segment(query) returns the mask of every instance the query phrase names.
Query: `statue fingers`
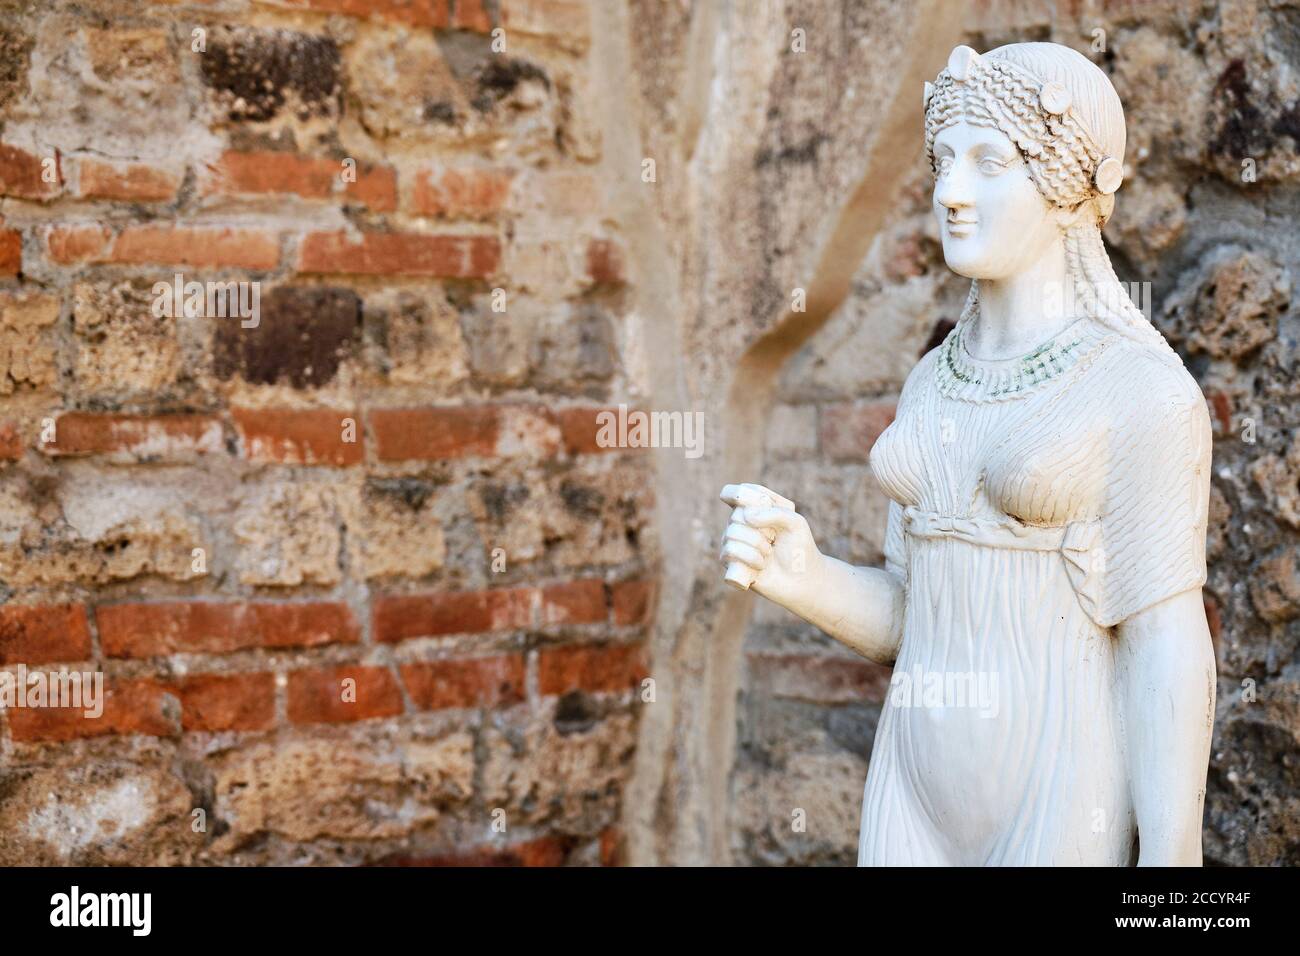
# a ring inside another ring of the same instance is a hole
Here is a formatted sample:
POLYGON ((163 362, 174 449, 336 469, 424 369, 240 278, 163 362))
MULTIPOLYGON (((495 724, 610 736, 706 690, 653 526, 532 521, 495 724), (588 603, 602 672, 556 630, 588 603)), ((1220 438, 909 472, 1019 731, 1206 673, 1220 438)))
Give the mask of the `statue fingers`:
POLYGON ((767 507, 774 506, 791 510, 795 510, 794 502, 778 493, 762 485, 754 483, 745 483, 740 487, 749 492, 751 496, 759 500, 748 502, 746 506, 753 507, 767 507))
POLYGON ((766 558, 755 548, 738 540, 728 540, 723 547, 719 559, 725 564, 739 562, 757 571, 762 571, 766 563, 766 558))
POLYGON ((732 540, 739 541, 752 547, 759 551, 765 558, 771 554, 772 543, 768 536, 762 532, 743 524, 734 522, 728 525, 724 533, 723 544, 732 540))
POLYGON ((743 523, 751 527, 762 529, 771 529, 777 531, 794 531, 806 526, 804 519, 795 511, 783 508, 773 507, 769 508, 743 508, 743 523))

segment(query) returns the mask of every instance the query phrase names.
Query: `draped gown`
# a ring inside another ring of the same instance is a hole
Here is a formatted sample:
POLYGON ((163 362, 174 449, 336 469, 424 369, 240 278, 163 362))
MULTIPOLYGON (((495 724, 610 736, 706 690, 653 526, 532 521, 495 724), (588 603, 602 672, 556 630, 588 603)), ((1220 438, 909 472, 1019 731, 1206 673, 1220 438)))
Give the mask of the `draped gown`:
POLYGON ((904 582, 906 597, 904 636, 873 746, 862 810, 858 865, 1127 865, 1133 860, 1135 824, 1125 760, 1125 725, 1116 664, 1116 625, 1153 604, 1204 584, 1210 429, 1205 401, 1193 378, 1172 357, 1082 318, 1025 357, 1004 361, 977 360, 964 345, 965 322, 916 366, 903 388, 896 419, 871 450, 871 470, 890 499, 885 566, 904 582))

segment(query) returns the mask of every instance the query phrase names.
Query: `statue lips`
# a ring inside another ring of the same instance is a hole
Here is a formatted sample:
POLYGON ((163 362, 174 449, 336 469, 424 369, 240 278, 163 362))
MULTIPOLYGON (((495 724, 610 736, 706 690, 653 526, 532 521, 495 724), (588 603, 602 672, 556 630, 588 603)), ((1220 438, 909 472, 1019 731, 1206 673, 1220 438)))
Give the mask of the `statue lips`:
POLYGON ((977 222, 976 218, 955 218, 951 210, 945 223, 947 235, 955 239, 965 238, 973 235, 977 222))

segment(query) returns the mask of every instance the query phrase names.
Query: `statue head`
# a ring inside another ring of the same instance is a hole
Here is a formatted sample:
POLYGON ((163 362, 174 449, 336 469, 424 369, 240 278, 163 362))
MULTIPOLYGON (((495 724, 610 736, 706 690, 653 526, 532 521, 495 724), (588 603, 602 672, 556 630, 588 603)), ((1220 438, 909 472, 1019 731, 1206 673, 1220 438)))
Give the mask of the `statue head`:
POLYGON ((1115 278, 1099 232, 1114 209, 1114 195, 1122 180, 1126 134, 1121 102, 1107 75, 1081 53, 1060 44, 1034 42, 1005 45, 982 55, 963 45, 952 50, 947 67, 925 89, 925 144, 935 181, 934 208, 940 223, 945 259, 952 270, 975 280, 964 319, 978 310, 978 280, 1001 280, 1018 274, 1054 243, 1062 243, 1073 293, 1083 311, 1095 319, 1167 351, 1168 346, 1132 303, 1115 278))

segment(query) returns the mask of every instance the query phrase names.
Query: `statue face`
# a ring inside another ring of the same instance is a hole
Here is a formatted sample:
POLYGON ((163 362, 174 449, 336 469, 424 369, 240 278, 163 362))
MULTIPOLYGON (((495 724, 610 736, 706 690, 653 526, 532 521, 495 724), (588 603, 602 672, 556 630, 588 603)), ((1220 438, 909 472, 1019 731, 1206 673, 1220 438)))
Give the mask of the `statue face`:
POLYGON ((954 273, 975 279, 1005 279, 1024 271, 1061 239, 1061 228, 1054 209, 1034 185, 1026 162, 1010 139, 997 129, 971 124, 963 120, 941 131, 934 139, 933 148, 937 172, 932 204, 939 223, 945 260, 954 273))

